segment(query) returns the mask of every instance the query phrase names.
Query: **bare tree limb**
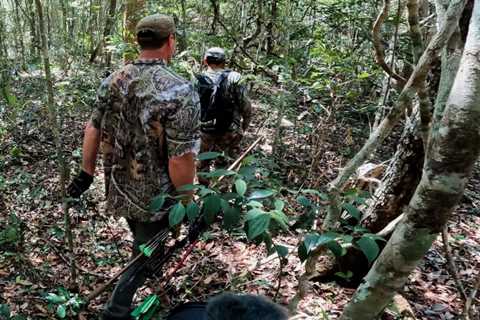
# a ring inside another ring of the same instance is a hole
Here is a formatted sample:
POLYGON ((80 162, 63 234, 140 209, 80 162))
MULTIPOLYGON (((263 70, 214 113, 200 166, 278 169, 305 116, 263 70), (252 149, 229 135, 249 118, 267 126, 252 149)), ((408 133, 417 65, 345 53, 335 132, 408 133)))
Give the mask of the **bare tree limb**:
POLYGON ((382 11, 379 14, 373 26, 372 35, 373 39, 373 43, 376 61, 388 75, 392 77, 396 80, 401 83, 402 87, 406 83, 406 79, 397 73, 387 64, 385 60, 384 47, 382 43, 381 32, 381 28, 385 21, 388 16, 390 4, 390 0, 384 0, 382 11))

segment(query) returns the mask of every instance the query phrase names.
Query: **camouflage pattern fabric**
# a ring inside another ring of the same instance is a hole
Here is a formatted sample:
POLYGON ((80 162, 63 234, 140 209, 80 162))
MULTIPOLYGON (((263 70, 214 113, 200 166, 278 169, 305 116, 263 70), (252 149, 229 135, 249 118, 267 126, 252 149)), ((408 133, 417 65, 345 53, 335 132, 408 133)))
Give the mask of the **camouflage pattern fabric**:
POLYGON ((97 129, 101 129, 101 148, 103 159, 107 197, 107 211, 119 216, 138 221, 157 221, 164 217, 167 210, 156 213, 149 212, 148 207, 153 197, 162 193, 173 194, 174 188, 168 173, 168 162, 169 158, 192 152, 198 154, 200 133, 199 128, 200 105, 198 96, 191 83, 185 80, 166 68, 162 60, 138 60, 114 73, 103 81, 98 91, 96 104, 90 120, 97 129))
MULTIPOLYGON (((229 99, 233 101, 238 100, 238 108, 234 110, 234 114, 233 121, 229 129, 230 132, 237 132, 241 134, 243 133, 242 125, 245 129, 247 127, 242 124, 242 119, 247 124, 249 124, 251 116, 251 106, 247 96, 247 91, 245 87, 241 82, 241 76, 238 72, 232 71, 228 74, 227 83, 228 92, 230 95, 229 99)), ((215 69, 210 68, 203 74, 209 77, 215 84, 218 79, 225 70, 221 68, 215 69)))

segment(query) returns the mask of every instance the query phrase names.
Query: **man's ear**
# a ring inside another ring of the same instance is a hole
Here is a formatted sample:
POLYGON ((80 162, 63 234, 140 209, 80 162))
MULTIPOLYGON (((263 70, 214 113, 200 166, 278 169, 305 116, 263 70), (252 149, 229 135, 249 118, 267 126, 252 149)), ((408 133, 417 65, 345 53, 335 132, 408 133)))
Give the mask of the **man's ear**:
POLYGON ((175 48, 176 41, 174 33, 169 35, 168 44, 171 50, 173 56, 174 51, 175 53, 175 50, 176 46, 175 48))

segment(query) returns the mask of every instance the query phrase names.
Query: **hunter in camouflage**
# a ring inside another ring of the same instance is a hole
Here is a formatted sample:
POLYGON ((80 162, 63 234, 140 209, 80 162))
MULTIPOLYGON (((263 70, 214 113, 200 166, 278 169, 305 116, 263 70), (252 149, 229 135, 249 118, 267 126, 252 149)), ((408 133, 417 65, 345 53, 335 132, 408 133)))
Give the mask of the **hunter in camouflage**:
MULTIPOLYGON (((216 151, 223 152, 232 157, 238 154, 242 138, 250 123, 252 110, 246 87, 239 73, 225 68, 226 60, 225 51, 221 48, 214 47, 207 50, 204 56, 204 63, 207 67, 206 71, 200 76, 207 77, 214 83, 221 83, 220 77, 225 74, 226 76, 225 82, 226 86, 224 101, 229 101, 233 106, 233 119, 227 128, 219 132, 211 132, 205 129, 205 123, 202 123, 201 132, 202 130, 202 139, 201 152, 216 151)), ((209 161, 204 161, 200 163, 200 170, 204 171, 209 168, 209 161)))
MULTIPOLYGON (((72 182, 68 188, 69 197, 77 198, 88 189, 93 180, 95 169, 95 162, 99 148, 102 152, 105 173, 107 212, 126 219, 134 240, 132 254, 133 259, 139 252, 139 246, 147 242, 160 231, 168 227, 167 207, 157 212, 150 212, 148 208, 153 197, 164 193, 175 194, 180 187, 194 182, 195 174, 195 157, 200 147, 200 125, 199 121, 200 109, 198 96, 191 83, 178 76, 167 68, 166 64, 175 53, 175 26, 172 17, 157 14, 141 19, 137 26, 137 41, 140 47, 140 55, 138 60, 125 66, 111 75, 103 81, 98 91, 97 99, 93 113, 85 129, 82 171, 72 182)), ((131 319, 132 301, 136 291, 145 281, 148 275, 146 270, 128 269, 120 278, 102 315, 102 319, 131 319)), ((187 200, 191 197, 191 193, 182 192, 187 200)))
POLYGON ((168 159, 190 152, 199 152, 199 102, 191 83, 184 80, 168 70, 162 60, 144 60, 140 59, 114 73, 103 82, 99 90, 96 107, 91 118, 92 125, 102 131, 101 147, 103 158, 107 196, 107 211, 126 218, 141 221, 160 220, 167 210, 152 215, 148 208, 149 203, 153 197, 161 193, 172 194, 175 190, 168 173, 168 159))

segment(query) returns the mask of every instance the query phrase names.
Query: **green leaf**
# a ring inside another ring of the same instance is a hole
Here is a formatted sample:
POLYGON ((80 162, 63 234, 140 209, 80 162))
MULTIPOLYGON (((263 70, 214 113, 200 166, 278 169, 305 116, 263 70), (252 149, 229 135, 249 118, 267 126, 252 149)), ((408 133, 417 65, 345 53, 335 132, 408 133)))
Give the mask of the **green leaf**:
POLYGON ((263 213, 248 221, 248 232, 247 237, 251 240, 257 237, 262 234, 268 229, 270 222, 271 217, 269 214, 263 213))
POLYGON ((241 179, 239 179, 235 181, 235 188, 238 195, 243 196, 244 196, 247 189, 247 185, 245 181, 241 179))
POLYGON ((197 159, 201 161, 215 159, 219 157, 223 157, 223 153, 215 152, 203 152, 205 153, 200 153, 197 157, 197 159))
POLYGON ((349 269, 346 273, 342 272, 336 272, 335 275, 341 278, 346 279, 350 279, 353 275, 353 274, 349 269))
POLYGON ((225 229, 228 229, 238 224, 240 221, 241 212, 240 212, 239 208, 233 207, 229 207, 228 210, 224 211, 223 221, 223 225, 225 229))
POLYGON ((279 224, 282 229, 286 231, 289 229, 288 220, 287 216, 282 212, 277 210, 273 211, 271 213, 272 218, 279 224))
POLYGON ((63 303, 67 301, 66 297, 57 295, 58 294, 52 293, 48 293, 46 297, 44 298, 49 302, 55 304, 63 303))
POLYGON ((275 211, 276 210, 281 211, 283 210, 285 206, 285 202, 279 199, 275 199, 274 204, 275 211))
POLYGON ((340 257, 346 254, 346 249, 341 246, 337 241, 332 241, 328 243, 327 242, 326 247, 330 250, 331 250, 333 254, 337 257, 340 257))
POLYGON ((189 221, 192 222, 197 218, 200 211, 200 209, 198 205, 194 202, 192 201, 187 205, 186 210, 186 214, 188 218, 189 221))
POLYGON ((221 199, 219 196, 215 195, 208 195, 204 200, 203 207, 203 211, 205 220, 209 225, 213 223, 215 220, 216 214, 220 211, 221 207, 221 199))
POLYGON ((247 212, 246 219, 248 221, 253 219, 260 215, 266 213, 262 210, 257 208, 253 208, 247 212))
POLYGON ((356 243, 367 258, 370 264, 371 263, 377 258, 377 257, 380 251, 380 249, 378 245, 375 240, 370 237, 363 236, 363 237, 359 239, 356 243))
POLYGON ((178 224, 182 222, 185 216, 186 212, 184 205, 180 202, 174 206, 170 209, 169 214, 169 223, 170 227, 176 226, 178 224))
POLYGON ((274 193, 274 191, 269 189, 259 189, 261 190, 256 190, 252 192, 252 194, 247 198, 250 200, 255 200, 260 199, 267 198, 273 195, 274 193))
POLYGON ((344 205, 343 203, 343 207, 349 214, 351 216, 357 220, 360 220, 361 216, 361 212, 353 205, 349 203, 345 203, 344 205))
POLYGON ((66 308, 64 304, 61 304, 57 306, 56 313, 58 317, 63 319, 64 318, 66 317, 66 308))
POLYGON ((330 242, 334 241, 336 237, 336 234, 328 232, 329 233, 321 234, 311 233, 306 235, 303 242, 304 242, 307 253, 309 253, 313 250, 319 246, 328 244, 330 242))
POLYGON ((296 198, 297 202, 303 206, 308 208, 309 207, 313 204, 311 202, 307 197, 303 196, 300 196, 296 198))
POLYGON ((223 169, 218 169, 211 172, 199 172, 198 175, 207 178, 212 178, 224 176, 229 176, 234 175, 237 173, 234 171, 223 169))
POLYGON ((285 258, 288 254, 288 248, 282 245, 275 245, 275 249, 279 257, 285 258))
POLYGON ((254 208, 263 208, 263 204, 257 201, 253 200, 247 203, 247 206, 254 208))
POLYGON ((319 192, 319 191, 312 189, 305 189, 301 191, 301 192, 305 194, 310 194, 318 196, 321 199, 325 201, 327 201, 329 200, 329 196, 327 194, 319 192))
POLYGON ((155 197, 153 199, 150 203, 149 208, 150 212, 157 212, 161 210, 165 202, 167 196, 162 194, 155 197))
POLYGON ((205 197, 210 194, 215 194, 215 191, 211 189, 207 188, 201 188, 199 192, 198 191, 198 195, 202 198, 205 197))
POLYGON ((198 184, 187 184, 178 188, 177 191, 180 192, 191 191, 203 188, 203 186, 198 184))
POLYGON ((145 244, 143 244, 139 246, 140 253, 141 251, 146 257, 150 257, 152 254, 154 250, 150 247, 145 244))
POLYGON ((140 305, 131 312, 131 316, 136 319, 139 319, 142 314, 146 314, 152 306, 155 306, 159 304, 159 301, 158 296, 153 294, 153 295, 148 296, 141 305, 140 305))

